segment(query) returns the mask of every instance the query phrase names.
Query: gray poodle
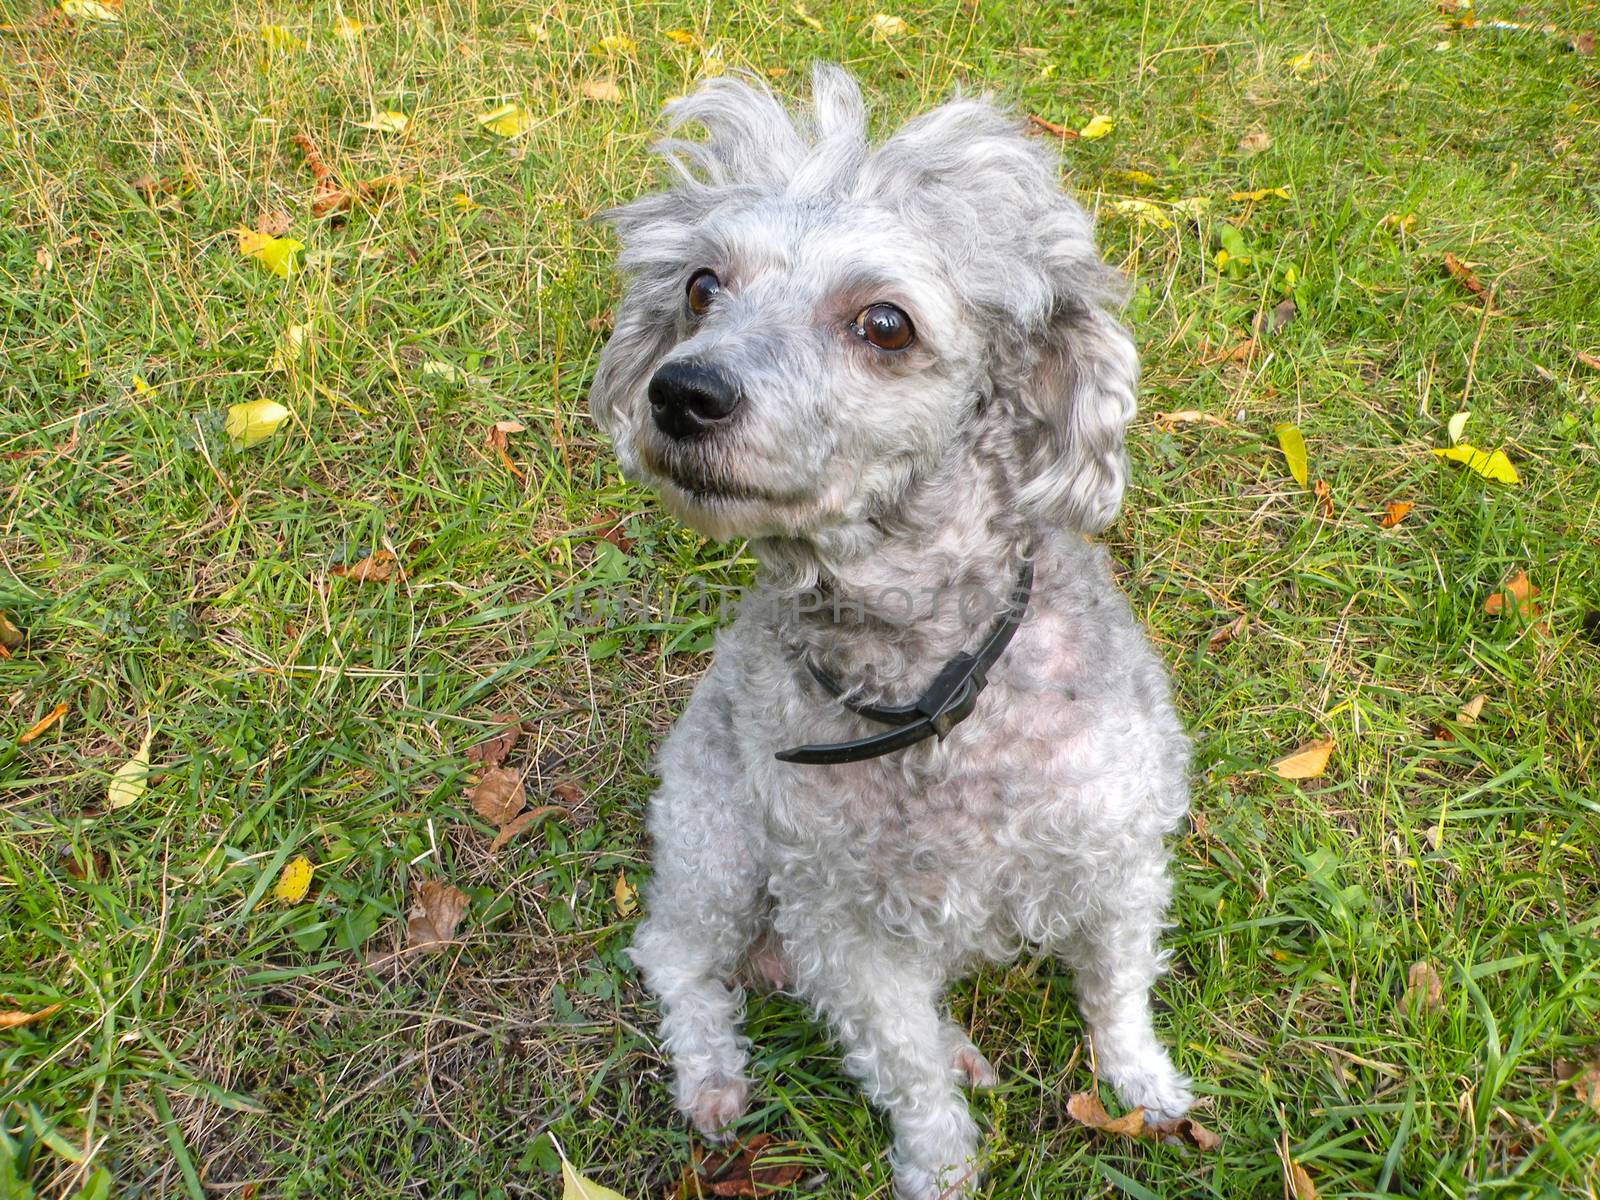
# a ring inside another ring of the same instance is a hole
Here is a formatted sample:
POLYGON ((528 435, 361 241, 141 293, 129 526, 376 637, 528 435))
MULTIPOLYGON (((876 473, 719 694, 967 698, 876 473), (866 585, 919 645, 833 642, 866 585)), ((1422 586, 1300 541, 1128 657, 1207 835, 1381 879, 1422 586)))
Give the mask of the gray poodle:
POLYGON ((1115 518, 1127 479, 1123 431, 1135 412, 1137 350, 1112 314, 1121 280, 1098 256, 1087 214, 1059 188, 1057 160, 988 100, 956 98, 869 146, 860 89, 841 69, 816 68, 810 110, 793 116, 762 84, 723 77, 667 108, 673 126, 697 122, 709 136, 661 144, 674 183, 610 213, 628 282, 589 399, 627 474, 653 485, 672 514, 712 538, 747 538, 763 569, 659 757, 660 786, 648 808, 656 871, 631 953, 659 1004, 680 1107, 706 1137, 723 1133, 748 1103, 741 982, 763 981, 806 998, 845 1047, 844 1064, 891 1122, 896 1194, 914 1200, 974 1191, 980 1167, 977 1130, 959 1086, 992 1084, 993 1068, 941 1005, 945 986, 982 961, 1006 962, 1033 945, 1071 968, 1099 1076, 1156 1121, 1182 1115, 1192 1095, 1153 1032, 1149 992, 1164 963, 1158 940, 1170 894, 1165 840, 1186 814, 1189 749, 1165 676, 1090 534, 1115 518))

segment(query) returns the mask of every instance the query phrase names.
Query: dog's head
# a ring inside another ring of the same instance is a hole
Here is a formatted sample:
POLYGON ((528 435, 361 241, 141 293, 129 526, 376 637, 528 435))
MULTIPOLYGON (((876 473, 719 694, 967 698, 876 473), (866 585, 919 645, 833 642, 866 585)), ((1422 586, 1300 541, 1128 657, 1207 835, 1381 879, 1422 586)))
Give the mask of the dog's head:
POLYGON ((620 265, 629 280, 589 396, 594 417, 611 435, 626 473, 655 485, 674 514, 712 537, 813 537, 831 528, 889 517, 913 485, 949 462, 979 429, 989 433, 1025 514, 1047 523, 1097 531, 1117 513, 1126 478, 1122 431, 1133 415, 1138 356, 1128 335, 1108 312, 1122 282, 1098 257, 1087 215, 1059 188, 1055 155, 1023 134, 1016 119, 983 99, 957 99, 915 119, 877 147, 868 147, 861 92, 843 70, 817 67, 810 111, 794 117, 760 84, 722 77, 667 107, 672 126, 699 123, 706 140, 667 140, 657 148, 675 171, 674 185, 607 214, 622 243, 620 265))

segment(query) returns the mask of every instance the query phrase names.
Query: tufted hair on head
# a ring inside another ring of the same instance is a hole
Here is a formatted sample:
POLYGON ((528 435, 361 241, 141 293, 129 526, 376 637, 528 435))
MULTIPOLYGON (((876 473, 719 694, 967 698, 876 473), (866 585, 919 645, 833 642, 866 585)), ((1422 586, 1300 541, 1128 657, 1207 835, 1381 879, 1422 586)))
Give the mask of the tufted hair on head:
POLYGON ((809 108, 792 113, 764 83, 748 77, 719 77, 666 107, 672 135, 654 148, 672 168, 671 186, 606 213, 622 244, 619 265, 630 281, 591 392, 591 409, 610 428, 617 398, 638 389, 675 334, 659 317, 677 301, 684 277, 683 248, 694 230, 720 213, 773 200, 883 209, 921 240, 961 304, 966 323, 984 334, 989 382, 985 392, 1011 420, 1017 495, 1025 511, 1038 521, 1095 532, 1115 518, 1126 482, 1123 430, 1134 414, 1138 363, 1133 341, 1111 313, 1126 292, 1120 275, 1100 259, 1086 212, 1060 187, 1058 156, 1024 131, 1016 116, 986 97, 960 96, 912 120, 875 147, 868 144, 866 109, 856 82, 837 66, 814 67, 809 108), (698 140, 676 133, 691 123, 705 130, 698 140))

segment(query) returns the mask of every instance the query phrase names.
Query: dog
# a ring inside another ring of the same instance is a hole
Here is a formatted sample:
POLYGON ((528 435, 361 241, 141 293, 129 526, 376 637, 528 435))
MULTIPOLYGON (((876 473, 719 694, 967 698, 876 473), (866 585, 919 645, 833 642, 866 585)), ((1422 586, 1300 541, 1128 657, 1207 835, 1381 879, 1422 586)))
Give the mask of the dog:
POLYGON ((793 113, 761 82, 724 76, 666 107, 670 128, 699 125, 703 137, 672 136, 655 147, 673 171, 671 185, 604 214, 618 236, 625 287, 588 399, 627 476, 652 485, 671 514, 712 539, 748 539, 760 573, 658 757, 659 786, 648 806, 655 867, 630 953, 658 1006, 679 1107, 706 1138, 723 1137, 748 1103, 742 981, 760 977, 807 1000, 844 1047, 844 1065, 890 1122, 895 1193, 904 1200, 970 1194, 980 1178, 979 1136, 960 1086, 993 1083, 991 1064, 941 1006, 945 987, 970 969, 1036 948, 1069 966, 1099 1075, 1155 1122, 1184 1114, 1192 1093, 1154 1033, 1149 990, 1166 962, 1159 943, 1170 895, 1167 840, 1187 813, 1190 745, 1170 697, 1169 679, 1113 580, 1106 553, 1086 538, 1116 517, 1128 477, 1123 433, 1135 412, 1138 353, 1113 313, 1126 291, 1120 274, 1100 260, 1088 215, 1059 186, 1057 158, 990 99, 957 96, 872 145, 859 86, 840 68, 817 66, 808 109, 793 113))

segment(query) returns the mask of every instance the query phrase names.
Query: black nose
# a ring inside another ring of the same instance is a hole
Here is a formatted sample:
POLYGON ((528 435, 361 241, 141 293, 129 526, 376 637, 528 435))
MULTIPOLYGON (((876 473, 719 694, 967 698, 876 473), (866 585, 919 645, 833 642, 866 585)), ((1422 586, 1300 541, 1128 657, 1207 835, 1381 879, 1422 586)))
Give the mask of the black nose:
POLYGON ((687 438, 702 434, 728 419, 738 407, 742 398, 736 382, 722 370, 691 360, 668 362, 659 368, 651 380, 647 389, 655 424, 664 433, 673 438, 687 438))

